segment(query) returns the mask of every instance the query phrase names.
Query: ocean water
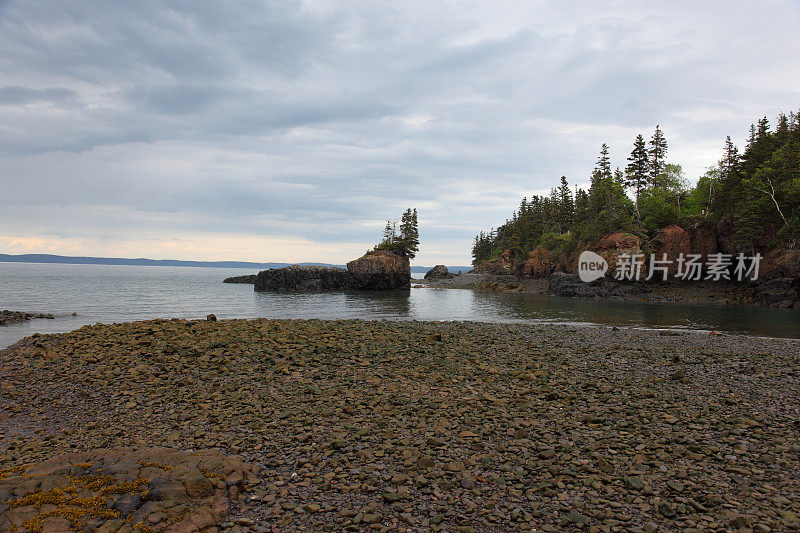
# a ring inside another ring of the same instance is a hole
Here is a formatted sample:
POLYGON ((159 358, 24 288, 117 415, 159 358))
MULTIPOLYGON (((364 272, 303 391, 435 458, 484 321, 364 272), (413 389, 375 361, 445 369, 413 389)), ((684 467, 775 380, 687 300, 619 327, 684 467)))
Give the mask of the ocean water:
POLYGON ((213 312, 218 318, 282 318, 365 319, 556 323, 668 329, 672 328, 721 331, 762 336, 800 338, 800 311, 721 306, 619 302, 551 297, 536 295, 483 293, 465 289, 412 288, 409 292, 347 292, 302 294, 256 293, 251 285, 222 284, 223 278, 249 273, 240 269, 209 268, 0 263, 0 309, 56 314, 55 320, 40 319, 0 328, 0 349, 34 333, 55 333, 73 330, 86 324, 119 322, 157 318, 199 319, 213 312))

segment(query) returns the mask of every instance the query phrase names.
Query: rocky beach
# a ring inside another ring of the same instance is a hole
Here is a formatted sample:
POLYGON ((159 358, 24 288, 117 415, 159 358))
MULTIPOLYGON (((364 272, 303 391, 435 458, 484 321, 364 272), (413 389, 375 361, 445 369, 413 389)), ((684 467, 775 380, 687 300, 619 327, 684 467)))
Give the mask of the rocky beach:
POLYGON ((0 530, 55 531, 84 528, 106 531, 361 531, 786 531, 800 528, 800 389, 797 378, 800 341, 699 333, 607 328, 459 323, 258 320, 218 321, 161 320, 85 327, 67 334, 28 337, 0 354, 0 530))

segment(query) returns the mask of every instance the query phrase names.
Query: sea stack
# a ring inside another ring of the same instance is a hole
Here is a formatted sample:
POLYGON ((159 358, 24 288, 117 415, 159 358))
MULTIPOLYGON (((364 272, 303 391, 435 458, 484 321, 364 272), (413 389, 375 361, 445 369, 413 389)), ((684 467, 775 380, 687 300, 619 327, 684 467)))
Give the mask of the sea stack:
POLYGON ((255 277, 254 291, 308 292, 346 290, 393 290, 410 288, 410 263, 408 257, 385 251, 371 251, 360 258, 347 263, 347 269, 336 267, 308 266, 293 265, 281 268, 262 271, 255 277))

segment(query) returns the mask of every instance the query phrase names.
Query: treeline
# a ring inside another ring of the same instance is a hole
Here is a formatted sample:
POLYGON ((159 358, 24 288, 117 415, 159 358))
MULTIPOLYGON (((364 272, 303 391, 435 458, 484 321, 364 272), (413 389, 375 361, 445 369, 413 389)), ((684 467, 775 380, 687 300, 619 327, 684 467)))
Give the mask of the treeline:
POLYGON ((609 147, 604 143, 592 174, 588 191, 569 185, 566 177, 561 177, 559 186, 552 188, 549 195, 524 198, 514 215, 498 228, 476 235, 472 252, 473 264, 495 259, 507 248, 522 258, 537 247, 543 247, 557 257, 570 252, 581 242, 593 241, 610 232, 627 231, 645 238, 653 237, 659 229, 672 224, 687 226, 705 221, 728 228, 731 252, 752 253, 783 246, 794 247, 800 239, 800 113, 779 114, 774 130, 765 116, 752 126, 746 146, 742 154, 727 137, 722 159, 699 179, 693 188, 685 178, 681 166, 667 161, 668 141, 658 125, 647 142, 642 134, 636 137, 625 167, 612 169, 609 147))

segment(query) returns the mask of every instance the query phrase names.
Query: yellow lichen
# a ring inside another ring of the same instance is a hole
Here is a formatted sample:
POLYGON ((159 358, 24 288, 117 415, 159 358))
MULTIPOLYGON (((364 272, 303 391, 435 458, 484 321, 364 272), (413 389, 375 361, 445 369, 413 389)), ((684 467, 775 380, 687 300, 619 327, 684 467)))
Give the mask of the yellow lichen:
POLYGON ((216 478, 224 481, 224 477, 220 474, 212 470, 204 469, 206 468, 199 467, 199 469, 203 474, 205 477, 210 478, 216 478))
POLYGON ((91 474, 80 476, 67 476, 71 485, 44 491, 32 491, 17 499, 7 502, 11 509, 27 506, 34 506, 39 509, 46 504, 54 505, 58 508, 37 515, 25 521, 22 525, 32 533, 38 533, 42 528, 42 522, 49 517, 62 517, 69 521, 73 529, 80 530, 87 519, 97 519, 106 520, 119 518, 119 512, 106 508, 107 496, 114 494, 128 494, 141 492, 147 481, 141 478, 131 482, 121 482, 113 476, 97 474, 91 474), (87 492, 94 493, 90 496, 77 496, 87 492))
POLYGON ((13 467, 4 469, 0 469, 0 479, 3 479, 7 477, 21 473, 25 470, 26 466, 17 466, 13 467))
POLYGON ((139 464, 143 467, 153 467, 162 469, 166 471, 171 472, 175 470, 175 467, 167 465, 163 465, 157 462, 143 461, 139 461, 139 464))

